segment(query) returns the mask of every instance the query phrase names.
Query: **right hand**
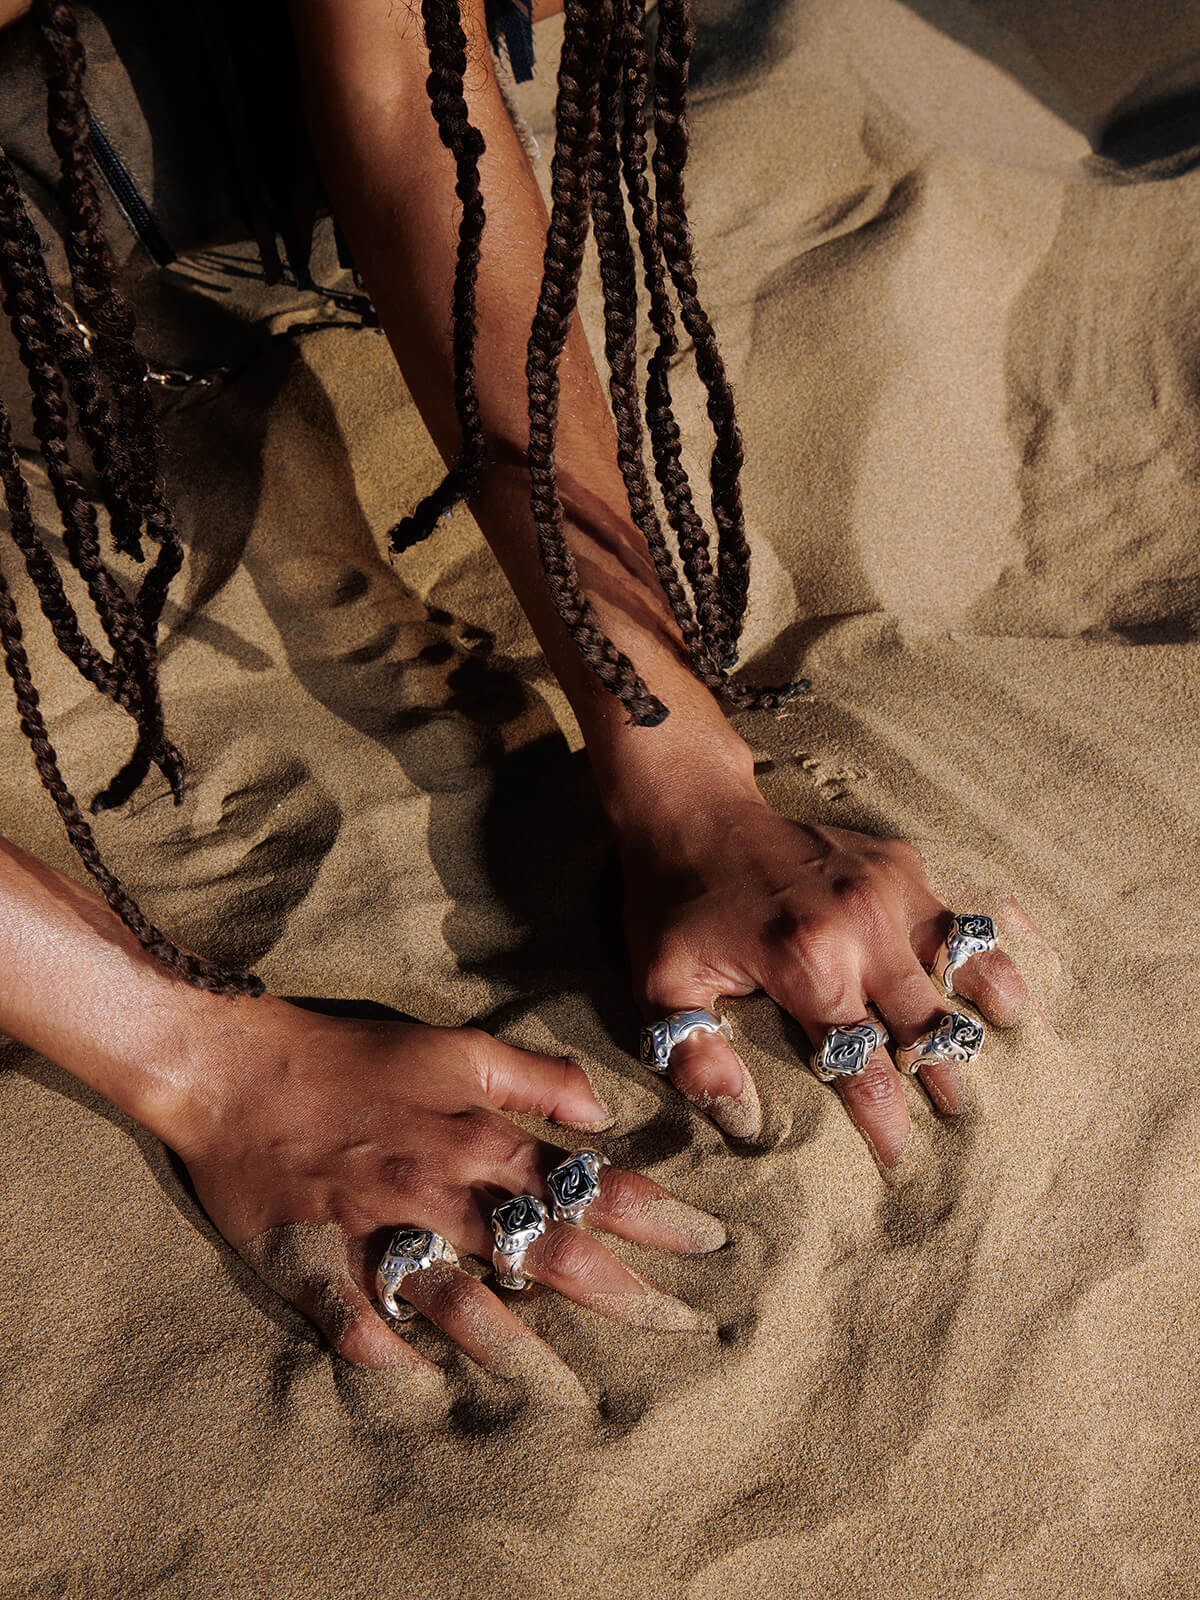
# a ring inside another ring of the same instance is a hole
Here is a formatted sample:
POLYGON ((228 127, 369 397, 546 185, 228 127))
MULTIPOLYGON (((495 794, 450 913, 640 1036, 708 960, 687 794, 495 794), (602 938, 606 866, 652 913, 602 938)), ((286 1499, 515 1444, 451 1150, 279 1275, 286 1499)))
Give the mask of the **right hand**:
MULTIPOLYGON (((600 1130, 612 1122, 578 1065, 517 1050, 477 1030, 320 1017, 270 998, 238 1007, 240 1028, 233 1079, 216 1094, 200 1121, 172 1142, 188 1166, 200 1203, 221 1233, 271 1286, 317 1325, 342 1356, 361 1365, 433 1369, 372 1306, 375 1268, 394 1228, 409 1224, 439 1231, 462 1254, 491 1260, 490 1211, 507 1195, 527 1193, 546 1199, 545 1175, 570 1152, 527 1134, 504 1114, 509 1111, 540 1115, 577 1129, 600 1130)), ((647 1284, 584 1227, 552 1223, 525 1258, 525 1272, 591 1310, 660 1332, 710 1327, 707 1317, 647 1284)), ((503 1300, 463 1269, 441 1264, 406 1276, 399 1292, 479 1362, 504 1376, 562 1365, 503 1300)), ((586 1213, 588 1226, 681 1254, 715 1250, 727 1237, 722 1223, 674 1198, 645 1176, 609 1166, 602 1172, 601 1193, 586 1213)))

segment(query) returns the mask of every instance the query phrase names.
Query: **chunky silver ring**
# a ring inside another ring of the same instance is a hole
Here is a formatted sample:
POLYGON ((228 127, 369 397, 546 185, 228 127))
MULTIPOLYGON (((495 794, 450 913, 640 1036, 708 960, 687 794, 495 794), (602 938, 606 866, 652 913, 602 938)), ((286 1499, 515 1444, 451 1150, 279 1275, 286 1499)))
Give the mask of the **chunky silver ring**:
POLYGON ((610 1164, 605 1156, 593 1149, 580 1149, 549 1173, 546 1179, 551 1198, 550 1209, 555 1221, 575 1223, 579 1222, 587 1208, 599 1195, 599 1171, 610 1164))
POLYGON ((882 1024, 871 1019, 865 1019, 860 1022, 832 1027, 826 1033, 819 1049, 811 1058, 811 1070, 823 1082, 832 1082, 839 1078, 857 1076, 866 1070, 872 1056, 888 1042, 888 1032, 882 1024))
POLYGON ((664 1074, 668 1071, 671 1054, 675 1046, 694 1033, 720 1034, 728 1040, 732 1038, 731 1025, 723 1018, 719 1018, 703 1008, 693 1008, 672 1014, 643 1028, 640 1040, 640 1059, 653 1071, 664 1074))
POLYGON ((413 1272, 426 1269, 440 1262, 456 1265, 458 1261, 457 1251, 443 1236, 431 1230, 405 1226, 394 1231, 376 1273, 376 1294, 387 1312, 398 1320, 406 1320, 415 1314, 415 1308, 406 1302, 397 1302, 395 1295, 404 1278, 413 1272))
POLYGON ((943 1016, 936 1028, 925 1033, 910 1045, 896 1050, 894 1054, 895 1065, 900 1071, 915 1075, 923 1066, 949 1062, 971 1063, 980 1054, 986 1031, 982 1022, 965 1012, 956 1011, 943 1016))
POLYGON ((934 958, 930 971, 949 996, 954 993, 953 979, 955 971, 973 956, 995 948, 998 943, 994 921, 984 914, 953 914, 951 928, 934 958))
POLYGON ((492 1211, 491 1221, 495 1242, 492 1259, 497 1281, 504 1288, 518 1291, 527 1288, 532 1280, 522 1269, 527 1251, 544 1233, 548 1224, 548 1211, 539 1199, 531 1195, 518 1195, 504 1201, 492 1211))

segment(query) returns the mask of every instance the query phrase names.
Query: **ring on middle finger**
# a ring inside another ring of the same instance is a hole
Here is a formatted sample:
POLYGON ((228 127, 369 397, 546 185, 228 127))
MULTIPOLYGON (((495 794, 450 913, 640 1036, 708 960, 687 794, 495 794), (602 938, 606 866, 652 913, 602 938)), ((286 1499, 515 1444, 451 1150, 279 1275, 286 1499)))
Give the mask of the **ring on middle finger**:
POLYGON ((534 1196, 525 1194, 512 1197, 498 1205, 490 1216, 495 1241, 492 1259, 497 1281, 502 1287, 518 1291, 527 1288, 532 1280, 522 1269, 527 1251, 544 1233, 548 1224, 548 1212, 543 1203, 534 1196))
POLYGON ((895 1051, 895 1064, 900 1071, 913 1074, 925 1066, 952 1062, 971 1063, 979 1055, 985 1036, 985 1028, 981 1021, 967 1013, 956 1011, 943 1016, 935 1028, 922 1035, 910 1045, 895 1051))
POLYGON ((820 1047, 811 1058, 811 1071, 823 1082, 833 1082, 840 1078, 857 1076, 865 1071, 873 1055, 888 1043, 888 1032, 881 1023, 870 1018, 855 1023, 835 1026, 827 1030, 820 1047))
POLYGON ((551 1199, 550 1209, 555 1221, 575 1223, 580 1222, 586 1209, 599 1195, 599 1173, 602 1168, 609 1165, 608 1158, 593 1149, 579 1149, 549 1173, 546 1180, 551 1199))

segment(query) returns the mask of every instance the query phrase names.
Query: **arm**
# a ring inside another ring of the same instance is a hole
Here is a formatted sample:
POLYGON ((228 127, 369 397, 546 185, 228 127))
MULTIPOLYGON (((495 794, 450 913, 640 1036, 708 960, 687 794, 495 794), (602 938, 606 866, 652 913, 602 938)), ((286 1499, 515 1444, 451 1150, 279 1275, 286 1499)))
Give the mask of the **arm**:
MULTIPOLYGON (((831 1024, 859 1019, 874 1002, 902 1043, 918 1037, 946 1008, 919 964, 931 958, 946 919, 910 846, 786 821, 766 808, 755 784, 751 752, 691 670, 643 542, 629 516, 611 416, 577 317, 563 359, 558 462, 567 530, 584 584, 609 635, 673 713, 658 729, 634 728, 582 663, 555 612, 543 577, 529 504, 525 354, 540 282, 547 216, 534 178, 505 111, 492 70, 481 0, 463 0, 463 18, 470 42, 465 91, 471 117, 487 141, 480 178, 487 215, 479 270, 477 380, 484 432, 494 443, 473 508, 574 708, 626 868, 626 917, 639 1000, 648 1018, 764 988, 800 1020, 815 1044, 831 1024)), ((399 10, 387 0, 291 0, 312 129, 331 195, 407 383, 445 460, 455 459, 460 443, 453 408, 449 305, 458 221, 452 158, 439 141, 425 89, 428 62, 416 7, 399 10)), ((671 1075, 678 1086, 736 1136, 755 1137, 760 1115, 752 1083, 729 1047, 712 1035, 690 1038, 672 1056, 671 1075)), ((885 1167, 895 1164, 909 1133, 909 1120, 897 1074, 882 1053, 863 1077, 845 1081, 842 1096, 885 1167)), ((974 961, 959 984, 997 1020, 1008 1020, 1024 1000, 1023 986, 1004 956, 974 961)), ((925 1069, 925 1082, 943 1110, 957 1110, 961 1088, 949 1067, 925 1069)))
MULTIPOLYGON (((476 1030, 321 1017, 271 997, 231 999, 192 989, 159 966, 99 898, 0 839, 0 1030, 55 1061, 168 1143, 185 1160, 202 1206, 223 1235, 271 1286, 317 1324, 344 1357, 372 1367, 395 1366, 436 1381, 436 1370, 380 1319, 371 1306, 374 1267, 392 1229, 404 1222, 437 1229, 463 1252, 490 1257, 489 1212, 497 1193, 544 1192, 544 1176, 566 1153, 524 1133, 503 1113, 516 1110, 588 1129, 605 1128, 612 1120, 577 1065, 508 1048, 476 1030)), ((479 1280, 445 1264, 406 1279, 402 1292, 477 1359, 501 1373, 576 1386, 552 1352, 479 1280)), ((529 1274, 605 1314, 662 1331, 702 1328, 705 1319, 647 1284, 588 1233, 556 1223, 528 1253, 529 1274)), ((725 1240, 724 1228, 635 1173, 609 1167, 588 1220, 642 1242, 691 1253, 712 1249, 725 1240)))

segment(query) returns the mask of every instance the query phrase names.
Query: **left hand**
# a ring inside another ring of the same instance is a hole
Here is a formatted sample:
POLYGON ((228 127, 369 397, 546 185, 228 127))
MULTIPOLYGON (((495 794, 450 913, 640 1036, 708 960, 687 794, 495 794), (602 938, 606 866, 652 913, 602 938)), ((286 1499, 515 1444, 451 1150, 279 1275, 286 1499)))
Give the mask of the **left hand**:
MULTIPOLYGON (((638 998, 647 1021, 694 1006, 719 1011, 720 998, 764 990, 796 1019, 816 1048, 830 1026, 862 1020, 871 1006, 888 1027, 894 1047, 911 1043, 955 1006, 925 973, 949 924, 949 911, 931 891, 919 851, 906 842, 788 820, 768 808, 752 781, 722 782, 682 797, 677 784, 648 817, 644 805, 635 830, 618 831, 626 882, 625 919, 638 998)), ((754 1139, 762 1122, 757 1094, 746 1068, 721 1036, 696 1034, 674 1048, 669 1069, 673 1083, 735 1138, 754 1139)), ((883 1049, 861 1075, 838 1082, 843 1103, 885 1169, 896 1165, 912 1130, 899 1074, 883 1049)), ((1007 955, 997 950, 973 958, 956 974, 955 989, 995 1025, 1011 1026, 1030 999, 1024 982, 1007 955)), ((951 1065, 923 1068, 920 1079, 941 1111, 954 1114, 963 1104, 963 1085, 951 1065)))

